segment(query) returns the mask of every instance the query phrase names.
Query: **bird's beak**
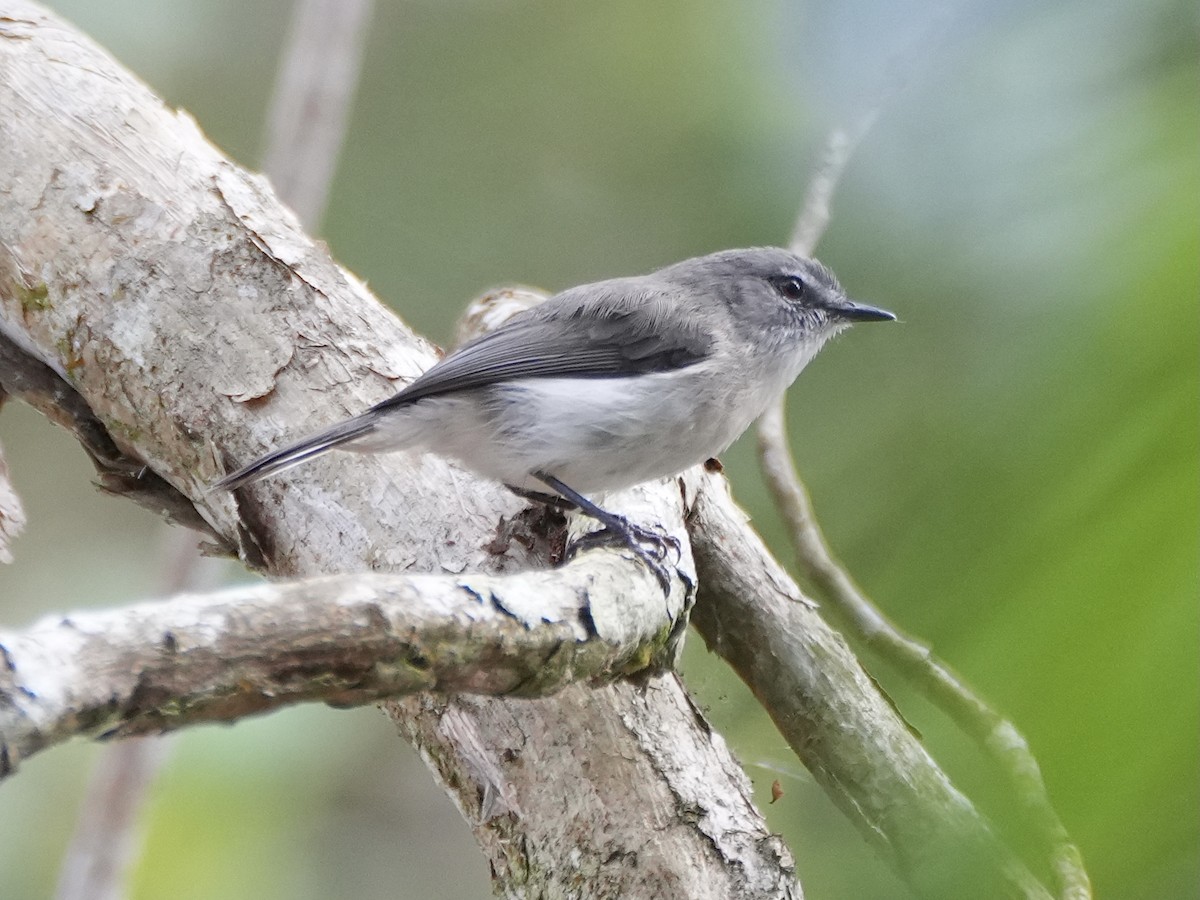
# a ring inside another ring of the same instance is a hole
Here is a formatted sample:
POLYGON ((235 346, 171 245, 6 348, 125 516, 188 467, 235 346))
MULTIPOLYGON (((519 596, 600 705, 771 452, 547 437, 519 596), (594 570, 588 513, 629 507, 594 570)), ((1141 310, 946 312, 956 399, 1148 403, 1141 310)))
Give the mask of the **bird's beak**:
POLYGON ((857 303, 843 297, 828 305, 829 310, 835 317, 850 321, 895 321, 897 317, 890 311, 868 305, 857 303))

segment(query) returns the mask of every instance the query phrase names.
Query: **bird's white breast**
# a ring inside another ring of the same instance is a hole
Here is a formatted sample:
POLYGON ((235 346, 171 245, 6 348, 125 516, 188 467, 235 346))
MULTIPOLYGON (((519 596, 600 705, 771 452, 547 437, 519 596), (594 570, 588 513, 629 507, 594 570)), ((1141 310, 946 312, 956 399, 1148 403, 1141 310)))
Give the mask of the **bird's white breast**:
POLYGON ((791 382, 816 351, 816 345, 808 351, 797 348, 777 359, 757 357, 751 361, 715 359, 680 370, 615 378, 528 378, 421 400, 391 413, 372 437, 360 443, 373 449, 417 447, 456 459, 478 473, 517 487, 544 489, 532 473, 545 471, 582 493, 620 489, 682 471, 724 451, 791 382))

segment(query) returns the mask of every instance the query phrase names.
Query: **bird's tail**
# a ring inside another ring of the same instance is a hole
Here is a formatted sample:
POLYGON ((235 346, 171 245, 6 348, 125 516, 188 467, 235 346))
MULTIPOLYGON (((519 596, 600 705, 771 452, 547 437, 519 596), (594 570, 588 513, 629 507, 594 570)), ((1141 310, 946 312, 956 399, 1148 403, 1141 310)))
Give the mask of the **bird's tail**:
POLYGON ((275 474, 365 435, 375 429, 376 417, 369 411, 306 438, 294 444, 268 454, 217 481, 210 490, 232 490, 275 474))

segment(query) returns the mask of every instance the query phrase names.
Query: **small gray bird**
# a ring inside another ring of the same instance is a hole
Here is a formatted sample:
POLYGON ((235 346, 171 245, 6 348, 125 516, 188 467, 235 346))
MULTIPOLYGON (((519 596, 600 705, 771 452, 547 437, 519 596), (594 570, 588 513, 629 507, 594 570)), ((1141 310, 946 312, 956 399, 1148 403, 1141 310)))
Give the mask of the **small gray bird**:
POLYGON ((604 524, 599 539, 617 537, 648 564, 668 589, 662 565, 670 541, 596 505, 583 494, 618 489, 678 473, 723 451, 787 388, 828 339, 857 321, 895 320, 891 312, 849 301, 832 272, 818 262, 777 247, 725 251, 689 259, 644 276, 619 278, 571 288, 511 318, 504 326, 455 350, 398 393, 357 416, 265 456, 218 481, 215 487, 233 490, 336 448, 371 453, 417 448, 449 457, 529 498, 581 510, 604 524))

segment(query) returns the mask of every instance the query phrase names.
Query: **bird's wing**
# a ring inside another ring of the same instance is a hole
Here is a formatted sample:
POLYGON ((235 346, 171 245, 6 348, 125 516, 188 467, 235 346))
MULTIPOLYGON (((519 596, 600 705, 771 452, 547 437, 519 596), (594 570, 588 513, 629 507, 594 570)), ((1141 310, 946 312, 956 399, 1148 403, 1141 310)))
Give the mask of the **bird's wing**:
POLYGON ((711 334, 677 307, 669 318, 665 313, 679 300, 672 292, 641 287, 632 291, 620 280, 568 291, 514 317, 509 323, 453 352, 392 398, 377 405, 376 409, 398 406, 435 395, 524 378, 551 377, 605 378, 670 371, 694 364, 706 356, 712 344, 711 334))

